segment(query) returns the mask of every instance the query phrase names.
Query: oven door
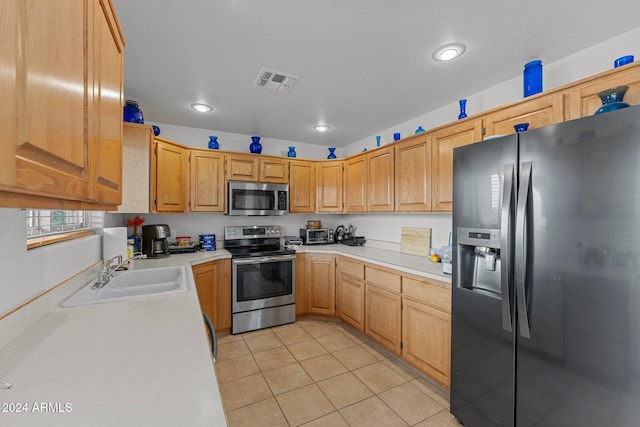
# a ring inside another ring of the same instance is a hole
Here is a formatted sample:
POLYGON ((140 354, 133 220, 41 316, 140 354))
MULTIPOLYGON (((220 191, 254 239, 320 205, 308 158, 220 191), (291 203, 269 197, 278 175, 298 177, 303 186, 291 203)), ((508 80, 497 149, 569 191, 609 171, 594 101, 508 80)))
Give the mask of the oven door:
POLYGON ((237 258, 232 260, 233 269, 232 273, 233 283, 232 296, 233 294, 232 312, 236 313, 295 303, 295 254, 260 257, 237 258))

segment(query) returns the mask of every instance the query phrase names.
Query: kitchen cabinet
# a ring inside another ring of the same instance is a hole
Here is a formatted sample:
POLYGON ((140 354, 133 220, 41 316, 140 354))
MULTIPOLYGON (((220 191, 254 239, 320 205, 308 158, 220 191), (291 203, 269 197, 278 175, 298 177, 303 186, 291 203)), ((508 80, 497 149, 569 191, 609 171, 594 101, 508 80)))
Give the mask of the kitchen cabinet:
POLYGON ((287 184, 289 181, 289 161, 285 159, 269 158, 259 158, 259 181, 267 183, 280 183, 287 184))
POLYGON ((153 199, 152 208, 153 212, 180 213, 187 211, 188 166, 188 150, 184 147, 167 140, 156 137, 154 143, 154 149, 152 157, 151 174, 152 172, 152 195, 153 199))
POLYGON ((337 297, 338 317, 362 332, 364 332, 365 318, 365 295, 364 266, 361 262, 353 261, 345 257, 338 258, 338 276, 337 297))
POLYGON ((227 153, 227 168, 226 179, 230 181, 243 181, 254 182, 277 183, 288 183, 288 165, 289 161, 285 159, 262 157, 253 154, 227 153))
POLYGON ((449 388, 450 380, 451 312, 451 291, 446 284, 438 284, 438 282, 420 278, 420 279, 403 276, 402 308, 402 357, 425 373, 445 386, 449 388))
POLYGON ((344 212, 365 212, 367 207, 367 163, 365 154, 361 154, 345 160, 344 168, 344 212))
POLYGON ((453 149, 462 146, 477 142, 482 139, 482 120, 469 118, 459 123, 445 127, 431 133, 430 138, 432 150, 432 211, 452 212, 453 163, 453 149))
POLYGON ((566 91, 568 100, 565 117, 566 120, 570 120, 593 115, 597 109, 601 107, 602 103, 597 94, 602 91, 611 88, 619 86, 627 86, 629 87, 622 101, 632 105, 640 104, 640 63, 635 62, 609 71, 601 74, 593 78, 586 79, 566 91))
POLYGON ((317 212, 343 212, 343 179, 344 163, 341 159, 337 161, 321 161, 317 163, 317 212))
POLYGON ((314 213, 316 205, 316 161, 292 160, 290 163, 289 202, 289 210, 293 213, 314 213))
POLYGON ((426 212, 431 210, 431 177, 432 173, 431 166, 431 144, 427 135, 423 133, 399 143, 395 147, 395 211, 408 212, 426 212))
POLYGON ((122 186, 122 203, 118 208, 118 213, 148 213, 150 201, 150 164, 154 135, 151 126, 140 124, 125 122, 123 124, 123 163, 122 186))
POLYGON ((192 150, 190 152, 190 159, 189 163, 190 173, 190 210, 194 212, 225 212, 225 188, 224 169, 225 155, 217 150, 192 150))
POLYGON ((296 253, 295 292, 296 315, 306 314, 308 309, 307 299, 307 280, 306 276, 307 272, 307 256, 303 253, 296 253))
POLYGON ((367 161, 367 200, 366 204, 368 212, 388 212, 394 210, 394 145, 376 150, 366 155, 367 161))
POLYGON ((226 331, 230 329, 231 325, 231 261, 227 259, 197 264, 192 267, 196 288, 202 311, 206 314, 213 323, 216 331, 226 331))
POLYGON ((0 13, 2 17, 3 41, 0 51, 0 90, 3 100, 0 110, 0 120, 5 138, 0 147, 0 206, 9 207, 50 208, 115 210, 121 199, 122 89, 122 51, 124 43, 110 0, 72 0, 62 3, 9 0, 1 2, 0 13))
POLYGON ((401 295, 367 282, 365 290, 365 333, 377 342, 388 349, 399 355, 401 354, 401 295))
POLYGON ((540 95, 503 109, 497 110, 484 116, 486 132, 486 136, 499 135, 503 135, 515 133, 514 125, 521 123, 529 123, 529 129, 538 128, 563 121, 564 111, 564 97, 563 93, 554 93, 547 95, 540 95))
POLYGON ((335 316, 336 310, 336 257, 332 255, 307 254, 306 273, 307 301, 308 313, 330 316, 335 316))

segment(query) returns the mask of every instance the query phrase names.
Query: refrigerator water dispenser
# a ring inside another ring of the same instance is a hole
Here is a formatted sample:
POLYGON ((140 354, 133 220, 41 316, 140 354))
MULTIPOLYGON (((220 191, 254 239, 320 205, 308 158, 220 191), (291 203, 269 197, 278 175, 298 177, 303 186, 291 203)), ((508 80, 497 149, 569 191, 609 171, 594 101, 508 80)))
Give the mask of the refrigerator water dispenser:
POLYGON ((456 286, 497 298, 501 298, 501 283, 500 278, 501 270, 500 229, 475 229, 461 227, 457 229, 457 259, 460 273, 457 278, 456 286))

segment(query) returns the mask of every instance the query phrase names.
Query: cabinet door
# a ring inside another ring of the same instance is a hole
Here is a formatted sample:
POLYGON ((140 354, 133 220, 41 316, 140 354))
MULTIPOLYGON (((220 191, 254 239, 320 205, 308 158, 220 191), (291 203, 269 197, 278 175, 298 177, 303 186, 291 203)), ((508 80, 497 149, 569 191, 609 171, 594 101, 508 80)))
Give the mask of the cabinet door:
POLYGON ((401 297, 400 295, 367 283, 365 297, 365 333, 380 344, 399 355, 401 352, 401 297))
POLYGON ((290 212, 295 213, 311 213, 315 212, 316 190, 316 162, 310 161, 304 161, 299 160, 290 162, 289 207, 290 212))
POLYGON ((386 212, 394 210, 394 145, 389 147, 377 150, 374 152, 367 154, 367 211, 372 212, 386 212))
POLYGON ((71 0, 63 2, 19 1, 3 0, 0 9, 3 36, 0 51, 0 80, 2 132, 6 137, 0 145, 2 164, 0 168, 0 186, 15 192, 74 200, 88 200, 90 196, 91 162, 92 156, 90 138, 87 132, 88 107, 91 100, 85 76, 89 74, 89 56, 85 42, 89 27, 89 3, 84 0, 71 0))
POLYGON ((532 99, 489 114, 485 117, 486 131, 486 136, 499 135, 503 135, 515 133, 514 125, 520 123, 529 123, 529 129, 538 128, 563 121, 564 113, 564 95, 560 93, 536 97, 532 99))
POLYGON ((260 159, 259 166, 259 181, 267 183, 283 183, 285 184, 289 182, 289 160, 266 158, 264 159, 260 159))
POLYGON ((216 151, 195 150, 191 150, 190 155, 190 185, 191 197, 190 210, 201 212, 225 212, 225 205, 224 154, 216 151))
POLYGON ((396 211, 410 212, 425 212, 431 210, 431 146, 426 133, 396 145, 395 164, 395 195, 396 199, 395 208, 396 211))
POLYGON ((367 168, 366 155, 362 154, 345 161, 344 180, 344 196, 345 204, 344 208, 345 212, 366 212, 366 207, 367 185, 366 181, 367 173, 367 168))
POLYGON ((223 260, 196 265, 192 267, 197 292, 200 303, 201 309, 209 318, 213 323, 216 330, 225 330, 231 327, 231 276, 230 278, 231 264, 229 259, 223 260))
POLYGON ((95 7, 93 25, 93 40, 90 44, 93 48, 92 62, 93 66, 93 107, 88 114, 91 119, 89 124, 90 134, 93 138, 95 150, 95 159, 92 163, 93 183, 90 199, 113 204, 120 204, 122 197, 122 149, 123 127, 122 115, 123 97, 122 93, 123 79, 123 45, 114 13, 109 1, 104 0, 97 2, 89 2, 95 7))
POLYGON ((365 321, 364 316, 365 306, 365 285, 363 280, 360 280, 347 274, 340 274, 338 286, 338 315, 342 320, 363 332, 365 321))
POLYGON ((122 155, 123 159, 122 182, 122 203, 118 208, 118 212, 123 213, 148 213, 150 204, 150 176, 151 172, 150 163, 153 144, 153 131, 151 126, 127 122, 123 122, 123 148, 122 155))
POLYGON ((227 163, 226 179, 232 181, 245 181, 258 182, 259 159, 256 155, 229 154, 227 157, 227 163))
POLYGON ((344 161, 323 161, 317 163, 318 173, 318 181, 317 194, 318 212, 343 212, 343 177, 344 161))
POLYGON ((307 256, 303 253, 296 253, 296 270, 295 281, 296 279, 295 287, 296 297, 295 295, 296 303, 296 315, 306 314, 308 309, 307 280, 306 274, 307 270, 307 256))
POLYGON ((326 255, 308 255, 307 268, 307 278, 308 312, 311 313, 331 316, 335 316, 336 303, 335 296, 335 288, 336 264, 334 256, 326 255))
POLYGON ((480 141, 482 137, 482 121, 479 119, 466 121, 448 127, 431 134, 432 158, 432 211, 452 211, 453 157, 453 150, 454 148, 480 141))
POLYGON ((450 314, 409 299, 403 297, 402 324, 402 334, 403 338, 402 355, 406 360, 445 386, 449 388, 450 378, 450 345, 451 325, 450 314))
POLYGON ((164 140, 156 138, 154 154, 153 169, 152 174, 154 177, 155 212, 185 212, 187 209, 187 199, 186 194, 188 174, 187 173, 188 163, 187 150, 184 148, 164 140))
POLYGON ((597 109, 601 107, 602 103, 597 94, 602 91, 619 86, 628 86, 629 88, 625 94, 623 101, 631 105, 636 105, 640 104, 640 63, 635 62, 609 71, 604 75, 598 78, 579 85, 573 88, 568 91, 568 104, 565 118, 569 120, 593 115, 597 109))

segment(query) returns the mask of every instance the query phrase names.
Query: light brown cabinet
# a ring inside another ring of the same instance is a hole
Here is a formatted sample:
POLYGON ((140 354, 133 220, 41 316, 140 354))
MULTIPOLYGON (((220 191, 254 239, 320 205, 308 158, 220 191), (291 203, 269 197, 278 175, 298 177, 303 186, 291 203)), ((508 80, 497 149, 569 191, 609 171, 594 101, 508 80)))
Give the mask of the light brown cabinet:
POLYGON ((0 6, 4 36, 0 53, 0 89, 3 101, 0 106, 0 123, 5 137, 0 147, 0 205, 5 207, 54 208, 115 210, 121 199, 122 137, 122 51, 124 43, 110 0, 71 0, 61 4, 8 0, 0 6))
POLYGON ((231 262, 228 258, 196 265, 192 267, 197 292, 200 303, 201 309, 209 318, 213 322, 214 326, 217 331, 225 331, 230 329, 231 325, 231 262))
POLYGON ((290 162, 289 202, 289 211, 293 213, 314 213, 316 206, 316 161, 295 160, 290 162))
POLYGON ((344 212, 365 212, 367 207, 367 163, 365 154, 361 154, 345 160, 344 179, 344 212))
POLYGON ((154 143, 154 151, 152 157, 151 167, 152 183, 152 195, 153 199, 152 208, 153 212, 178 213, 187 212, 188 165, 188 150, 182 146, 173 142, 156 137, 154 143))
POLYGON ((295 293, 296 315, 306 314, 308 311, 308 306, 307 299, 308 301, 307 288, 307 256, 303 253, 296 253, 295 274, 295 293))
POLYGON ((259 164, 259 181, 267 183, 280 183, 287 184, 289 181, 289 161, 284 159, 268 158, 261 158, 259 164))
POLYGON ((243 181, 254 182, 277 183, 287 183, 289 178, 289 161, 285 159, 262 157, 253 154, 227 153, 227 165, 226 179, 229 181, 243 181))
POLYGON ((421 134, 405 141, 398 143, 395 148, 395 211, 408 212, 426 212, 431 210, 431 183, 432 179, 431 160, 431 143, 426 134, 421 134))
POLYGON ((484 117, 485 123, 486 133, 485 137, 495 135, 503 135, 515 133, 514 125, 521 123, 529 123, 529 129, 538 128, 563 121, 564 111, 564 96, 561 92, 549 95, 535 97, 532 99, 523 101, 509 108, 499 110, 488 114, 484 117))
POLYGON ((453 149, 462 146, 477 142, 482 139, 482 123, 481 119, 468 119, 460 123, 443 128, 430 134, 432 151, 432 211, 452 211, 453 163, 453 149))
POLYGON ((337 297, 338 317, 351 325, 364 333, 365 317, 365 293, 364 270, 364 265, 359 262, 343 257, 338 258, 338 276, 337 297))
POLYGON ((224 167, 225 158, 224 154, 215 150, 190 150, 190 190, 191 194, 190 199, 190 210, 196 212, 225 212, 225 190, 224 167))
POLYGON ((123 213, 148 213, 150 204, 150 163, 154 137, 152 127, 147 125, 125 122, 123 124, 123 165, 122 188, 122 203, 118 208, 118 212, 123 213))
POLYGON ((380 344, 390 350, 399 355, 401 354, 402 331, 401 324, 401 298, 400 294, 396 293, 372 284, 367 281, 365 293, 365 333, 380 344))
POLYGON ((372 212, 388 212, 394 210, 394 146, 393 145, 380 149, 378 149, 366 155, 367 161, 367 204, 367 211, 372 212))
POLYGON ((322 161, 317 163, 317 212, 343 212, 343 178, 344 162, 340 160, 338 161, 322 161))
POLYGON ((336 310, 336 260, 335 256, 331 255, 307 254, 306 273, 307 299, 308 313, 319 314, 329 316, 335 316, 336 310))

